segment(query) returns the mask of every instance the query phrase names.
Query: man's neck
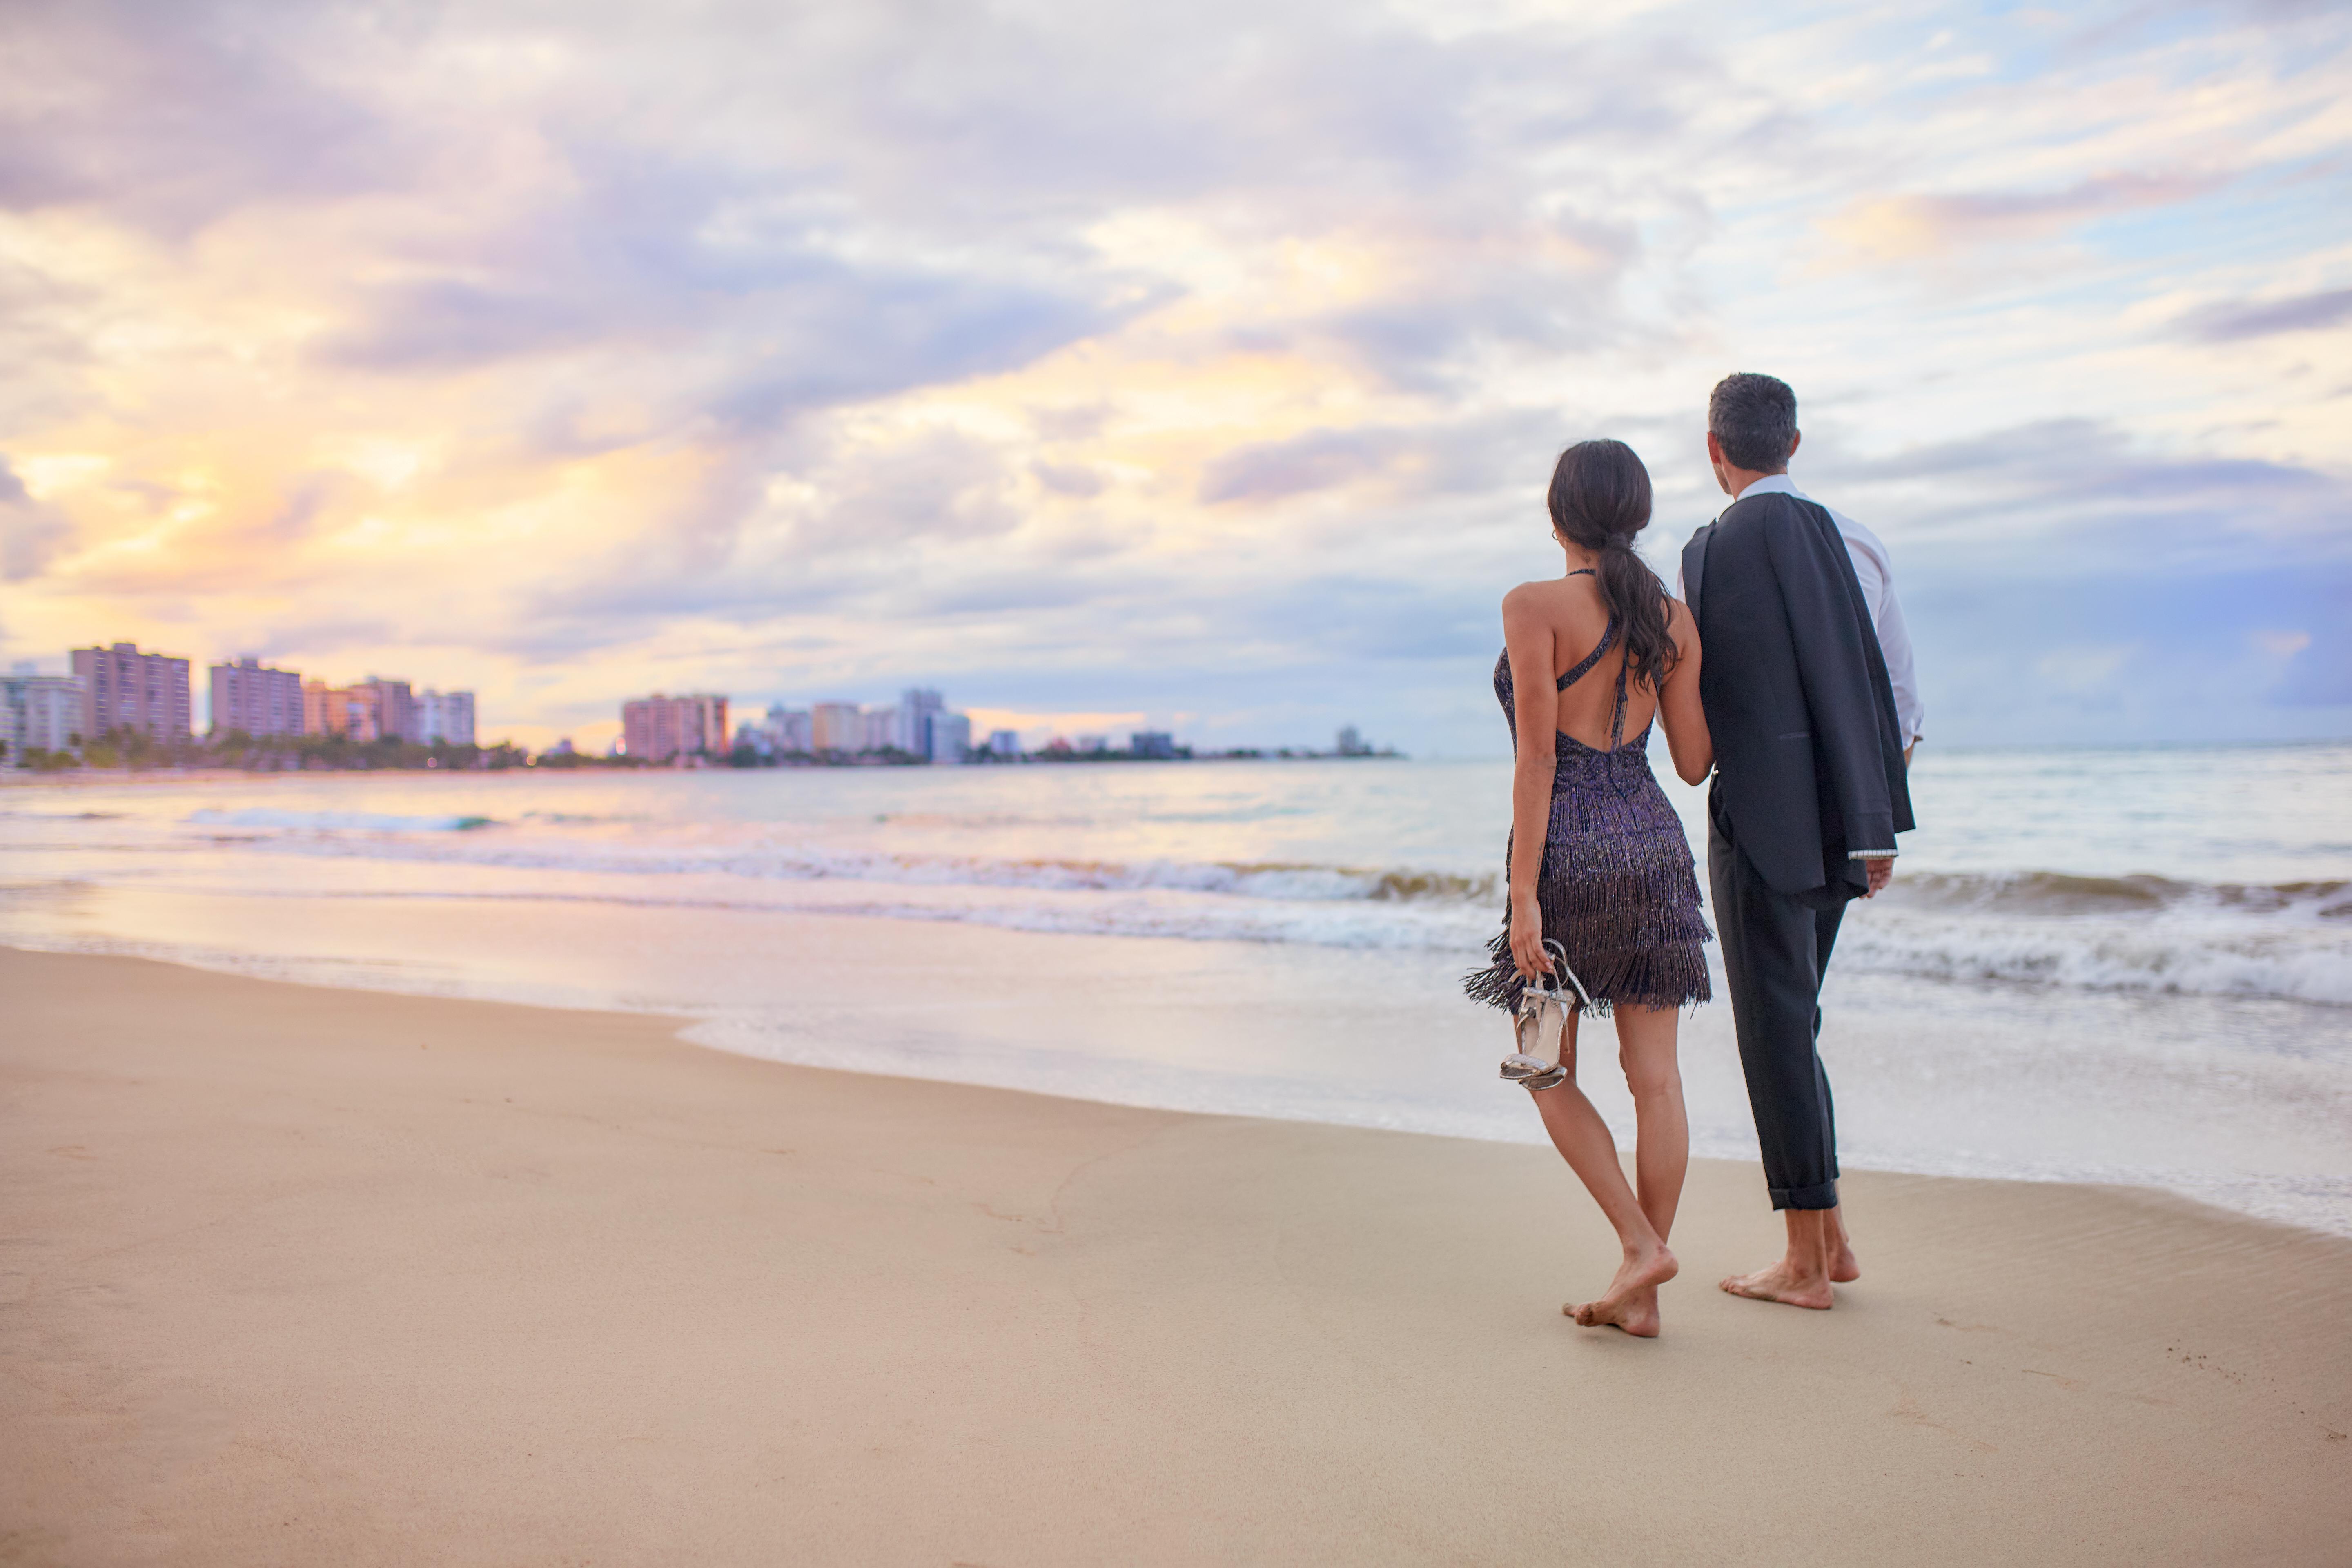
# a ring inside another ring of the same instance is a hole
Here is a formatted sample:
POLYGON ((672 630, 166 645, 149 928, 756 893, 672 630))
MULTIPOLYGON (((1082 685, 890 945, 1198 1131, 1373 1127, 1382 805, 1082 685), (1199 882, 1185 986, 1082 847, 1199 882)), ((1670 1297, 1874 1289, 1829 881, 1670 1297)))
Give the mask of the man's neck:
POLYGON ((1738 500, 1757 483, 1768 479, 1786 477, 1787 468, 1769 471, 1753 471, 1727 468, 1724 477, 1726 486, 1734 500, 1738 500))

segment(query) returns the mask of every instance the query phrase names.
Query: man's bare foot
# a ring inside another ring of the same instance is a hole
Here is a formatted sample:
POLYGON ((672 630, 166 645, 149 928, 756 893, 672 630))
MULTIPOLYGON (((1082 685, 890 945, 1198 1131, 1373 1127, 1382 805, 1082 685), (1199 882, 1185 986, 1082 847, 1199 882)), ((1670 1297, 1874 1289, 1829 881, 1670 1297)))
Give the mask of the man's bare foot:
POLYGON ((1601 1299, 1566 1310, 1581 1327, 1616 1326, 1640 1337, 1655 1337, 1658 1330, 1655 1288, 1675 1277, 1679 1265, 1671 1251, 1662 1246, 1653 1252, 1625 1259, 1601 1299))
POLYGON ((1826 1251, 1828 1278, 1834 1283, 1849 1283, 1860 1279, 1858 1263, 1851 1247, 1840 1208, 1833 1207, 1824 1213, 1822 1244, 1826 1251))
POLYGON ((1766 1269, 1747 1275, 1727 1278, 1719 1283, 1722 1290, 1735 1295, 1816 1310, 1828 1310, 1833 1305, 1834 1296, 1830 1281, 1821 1275, 1797 1272, 1785 1259, 1766 1269))
POLYGON ((1656 1286, 1643 1286, 1613 1303, 1609 1298, 1591 1303, 1565 1305, 1562 1311, 1585 1327, 1613 1326, 1634 1337, 1658 1337, 1661 1323, 1656 1286))

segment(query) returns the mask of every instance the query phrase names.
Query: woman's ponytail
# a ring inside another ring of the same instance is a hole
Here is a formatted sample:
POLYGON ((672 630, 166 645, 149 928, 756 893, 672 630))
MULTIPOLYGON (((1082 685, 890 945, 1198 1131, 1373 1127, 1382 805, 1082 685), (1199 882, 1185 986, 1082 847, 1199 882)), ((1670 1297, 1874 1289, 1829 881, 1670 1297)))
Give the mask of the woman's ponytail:
POLYGON ((1654 690, 1662 685, 1677 659, 1676 648, 1668 628, 1667 595, 1663 583, 1633 550, 1633 540, 1650 520, 1654 494, 1648 471, 1630 447, 1614 439, 1595 439, 1570 447, 1559 458, 1549 493, 1549 510, 1555 529, 1567 539, 1595 554, 1595 576, 1605 601, 1621 628, 1629 676, 1654 690))

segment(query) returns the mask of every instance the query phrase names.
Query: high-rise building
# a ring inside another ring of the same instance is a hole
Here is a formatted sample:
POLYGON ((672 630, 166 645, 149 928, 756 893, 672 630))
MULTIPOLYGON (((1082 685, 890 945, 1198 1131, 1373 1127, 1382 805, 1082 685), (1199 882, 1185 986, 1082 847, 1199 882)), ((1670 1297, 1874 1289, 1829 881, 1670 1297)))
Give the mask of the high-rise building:
POLYGON ((942 711, 932 716, 929 727, 928 757, 934 763, 961 763, 966 760, 971 745, 971 728, 969 717, 961 713, 942 711))
POLYGON ((378 733, 383 737, 415 742, 420 739, 418 707, 408 682, 371 675, 352 689, 372 691, 374 695, 374 709, 378 733))
POLYGON ((1138 758, 1171 759, 1176 755, 1172 736, 1170 732, 1145 731, 1131 733, 1130 738, 1131 753, 1138 758))
POLYGON ((916 688, 904 690, 894 714, 893 733, 889 743, 901 751, 927 758, 931 754, 930 730, 937 718, 944 710, 943 696, 936 689, 916 688))
POLYGON ((261 666, 253 657, 209 667, 211 734, 220 736, 235 730, 255 739, 299 735, 305 731, 303 689, 299 673, 261 666))
POLYGON ((996 730, 990 734, 987 749, 992 754, 1008 758, 1021 756, 1022 749, 1018 731, 1011 730, 996 730))
POLYGON ((137 731, 162 743, 188 741, 191 731, 190 665, 186 659, 138 652, 135 644, 121 641, 110 648, 94 647, 71 652, 73 676, 81 682, 83 709, 78 728, 87 742, 117 730, 137 731))
POLYGON ((339 735, 356 744, 372 743, 383 735, 380 689, 371 683, 349 688, 331 688, 322 680, 312 680, 302 685, 304 733, 318 735, 339 735))
POLYGON ((791 709, 779 704, 770 706, 761 727, 766 731, 771 748, 780 753, 808 753, 814 750, 813 716, 809 710, 791 709))
POLYGON ((623 744, 627 755, 660 763, 682 755, 722 755, 728 751, 727 726, 728 699, 716 694, 693 694, 672 698, 659 693, 623 703, 623 744))
POLYGON ((1349 725, 1340 728, 1337 732, 1336 742, 1337 754, 1345 757, 1367 755, 1371 749, 1365 745, 1356 726, 1349 725))
POLYGON ((862 742, 857 749, 862 752, 880 752, 897 744, 899 729, 898 710, 891 708, 877 708, 866 710, 861 716, 862 742))
POLYGON ((841 702, 821 702, 814 705, 812 719, 812 750, 818 752, 856 752, 865 749, 865 715, 857 704, 841 702))
POLYGON ((76 678, 40 675, 26 665, 13 674, 0 677, 0 740, 6 742, 6 755, 0 765, 24 767, 29 751, 59 752, 74 749, 85 714, 82 683, 76 678))
POLYGON ((467 746, 476 744, 475 698, 471 691, 443 692, 428 689, 415 695, 416 731, 414 739, 421 743, 467 746))
POLYGON ((1073 738, 1073 751, 1082 754, 1097 754, 1107 752, 1108 747, 1108 736, 1100 734, 1078 734, 1073 738))

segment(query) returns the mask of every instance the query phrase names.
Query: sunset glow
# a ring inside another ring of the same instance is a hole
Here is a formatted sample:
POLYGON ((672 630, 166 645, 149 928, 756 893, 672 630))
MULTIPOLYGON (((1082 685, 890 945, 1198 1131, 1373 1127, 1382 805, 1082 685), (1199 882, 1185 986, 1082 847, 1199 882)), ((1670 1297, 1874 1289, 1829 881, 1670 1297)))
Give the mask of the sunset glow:
POLYGON ((2081 9, 1118 7, 85 5, 10 6, 0 189, 0 658, 60 669, 68 647, 126 639, 205 662, 247 653, 337 681, 373 672, 479 691, 483 736, 603 748, 624 697, 657 689, 724 691, 742 709, 940 686, 982 727, 1155 726, 1208 744, 1325 742, 1338 722, 1423 752, 1496 752, 1507 741, 1481 687, 1504 588, 1549 569, 1541 488, 1559 445, 1599 433, 1632 441, 1659 479, 1654 561, 1718 508, 1698 439, 1707 386, 1738 368, 1782 374, 1804 399, 1800 480, 1877 528, 1897 555, 1937 740, 2338 735, 2352 726, 2352 17, 2316 5, 2081 9))

